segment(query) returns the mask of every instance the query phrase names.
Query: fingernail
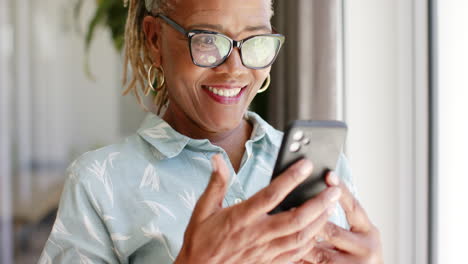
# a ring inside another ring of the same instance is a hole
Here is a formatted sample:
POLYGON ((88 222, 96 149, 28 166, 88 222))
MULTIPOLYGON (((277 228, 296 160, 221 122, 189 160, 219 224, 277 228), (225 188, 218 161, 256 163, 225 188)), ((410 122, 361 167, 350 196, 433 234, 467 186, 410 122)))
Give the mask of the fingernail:
POLYGON ((338 188, 334 188, 328 195, 328 197, 329 201, 333 202, 338 200, 340 198, 341 194, 341 190, 338 188))
POLYGON ((313 167, 312 163, 310 161, 306 160, 305 159, 300 169, 301 174, 305 175, 303 176, 308 176, 312 173, 313 167))
POLYGON ((339 179, 336 175, 335 173, 331 172, 330 171, 329 178, 329 182, 333 185, 335 186, 339 184, 339 179))

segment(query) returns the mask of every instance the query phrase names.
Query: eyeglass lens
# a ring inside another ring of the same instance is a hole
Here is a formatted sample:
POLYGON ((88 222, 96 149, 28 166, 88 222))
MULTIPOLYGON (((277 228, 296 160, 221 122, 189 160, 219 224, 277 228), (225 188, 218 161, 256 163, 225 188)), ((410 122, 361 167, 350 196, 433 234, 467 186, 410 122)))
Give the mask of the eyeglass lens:
MULTIPOLYGON (((198 65, 208 67, 214 67, 220 65, 228 55, 231 48, 231 43, 229 39, 222 35, 206 33, 199 33, 192 36, 191 43, 191 51, 194 62, 198 65)), ((244 65, 248 67, 257 68, 265 67, 271 64, 280 48, 281 42, 279 39, 273 36, 256 36, 245 41, 241 48, 242 60, 244 65)))

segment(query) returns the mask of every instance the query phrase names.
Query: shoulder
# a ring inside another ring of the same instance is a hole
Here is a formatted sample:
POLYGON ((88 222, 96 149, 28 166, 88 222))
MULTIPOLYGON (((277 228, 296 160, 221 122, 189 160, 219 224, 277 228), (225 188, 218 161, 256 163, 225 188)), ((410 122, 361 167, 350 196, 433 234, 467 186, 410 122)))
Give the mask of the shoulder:
POLYGON ((104 177, 102 176, 112 170, 120 170, 133 165, 139 160, 152 158, 151 149, 146 142, 137 135, 134 134, 127 137, 117 143, 84 153, 74 160, 67 169, 67 172, 70 178, 75 178, 75 180, 84 180, 91 176, 97 176, 98 179, 104 177))
POLYGON ((83 154, 74 161, 67 169, 67 177, 62 194, 62 201, 68 205, 72 203, 77 203, 86 205, 86 208, 92 208, 103 220, 107 215, 111 215, 117 219, 122 219, 121 223, 126 223, 127 208, 136 208, 141 205, 140 201, 142 196, 146 191, 141 188, 142 178, 148 165, 154 160, 154 155, 151 154, 151 149, 146 142, 137 135, 132 135, 115 144, 109 145, 83 154))

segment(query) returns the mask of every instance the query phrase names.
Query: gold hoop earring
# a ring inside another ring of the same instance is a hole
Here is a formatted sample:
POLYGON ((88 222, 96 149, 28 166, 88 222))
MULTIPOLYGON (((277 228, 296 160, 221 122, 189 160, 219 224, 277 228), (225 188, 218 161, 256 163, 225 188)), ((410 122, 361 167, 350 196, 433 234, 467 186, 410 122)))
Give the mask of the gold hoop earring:
POLYGON ((157 73, 154 78, 150 78, 152 77, 152 70, 154 65, 151 65, 149 69, 148 68, 147 78, 148 84, 150 87, 152 91, 157 92, 161 90, 164 86, 165 84, 164 71, 162 67, 163 66, 157 67, 154 68, 157 70, 157 73), (157 80, 157 84, 156 88, 154 88, 153 84, 155 77, 157 80))
POLYGON ((270 73, 267 78, 264 82, 263 86, 259 89, 257 93, 261 93, 265 92, 268 88, 270 84, 270 73))

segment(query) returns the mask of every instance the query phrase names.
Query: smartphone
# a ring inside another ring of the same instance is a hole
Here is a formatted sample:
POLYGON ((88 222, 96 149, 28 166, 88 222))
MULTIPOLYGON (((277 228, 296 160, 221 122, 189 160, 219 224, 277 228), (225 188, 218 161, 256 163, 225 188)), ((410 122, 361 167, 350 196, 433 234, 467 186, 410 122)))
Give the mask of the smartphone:
POLYGON ((276 178, 290 166, 297 161, 301 159, 308 159, 313 163, 314 167, 312 174, 291 192, 270 214, 274 214, 297 207, 318 194, 327 187, 325 177, 328 171, 335 169, 337 163, 345 141, 347 130, 347 126, 345 122, 330 120, 296 120, 289 125, 285 132, 279 152, 273 172, 272 180, 276 178))

